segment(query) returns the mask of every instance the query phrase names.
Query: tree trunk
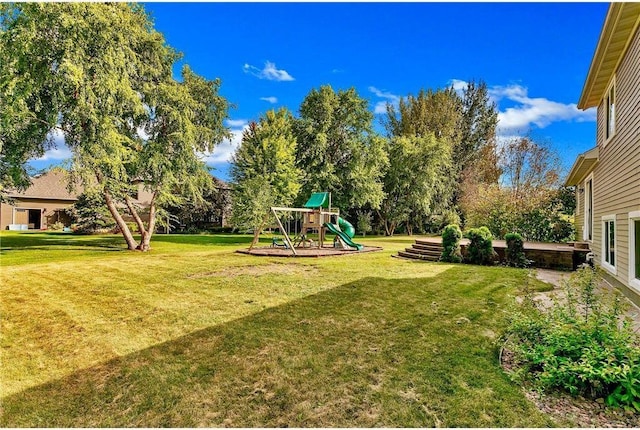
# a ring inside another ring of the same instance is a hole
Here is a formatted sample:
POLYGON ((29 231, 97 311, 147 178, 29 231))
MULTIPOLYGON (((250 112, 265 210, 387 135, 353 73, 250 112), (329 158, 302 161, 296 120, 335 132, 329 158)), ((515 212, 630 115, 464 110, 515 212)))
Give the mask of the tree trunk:
POLYGON ((127 196, 125 200, 131 214, 138 226, 141 236, 141 241, 138 247, 139 250, 145 252, 150 250, 150 244, 151 238, 155 229, 156 219, 156 212, 157 212, 155 203, 156 193, 154 193, 149 206, 149 221, 147 226, 145 229, 144 223, 138 213, 130 198, 127 196))
POLYGON ((116 222, 127 244, 129 250, 137 250, 138 245, 126 223, 120 214, 112 197, 108 190, 104 191, 105 202, 112 216, 116 222))
POLYGON ((395 222, 389 222, 385 221, 385 231, 387 236, 393 236, 396 226, 395 222))
POLYGON ((131 215, 136 223, 139 231, 143 237, 146 231, 144 224, 133 204, 129 196, 125 196, 125 202, 131 215))
POLYGON ((253 247, 257 244, 259 240, 259 236, 262 231, 267 224, 270 216, 271 214, 269 213, 268 212, 262 222, 258 228, 254 230, 254 236, 251 244, 248 250, 252 250, 253 247))

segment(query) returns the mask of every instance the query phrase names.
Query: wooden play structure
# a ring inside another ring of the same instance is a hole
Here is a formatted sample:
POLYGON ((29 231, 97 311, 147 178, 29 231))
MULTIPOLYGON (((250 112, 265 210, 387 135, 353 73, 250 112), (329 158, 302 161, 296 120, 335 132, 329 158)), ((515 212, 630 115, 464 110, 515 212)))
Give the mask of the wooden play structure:
POLYGON ((294 255, 298 255, 296 248, 323 248, 327 230, 336 235, 332 247, 341 247, 345 249, 362 250, 362 245, 354 243, 352 239, 356 231, 349 222, 340 217, 340 209, 331 207, 331 192, 319 192, 312 194, 302 208, 278 207, 270 207, 274 215, 279 229, 283 236, 282 240, 274 238, 271 247, 285 247, 294 255), (286 217, 290 217, 298 213, 301 217, 294 217, 295 230, 293 239, 291 238, 292 228, 286 229, 282 221, 286 217), (311 233, 317 233, 317 242, 309 238, 311 233), (299 229, 296 227, 301 224, 299 229))

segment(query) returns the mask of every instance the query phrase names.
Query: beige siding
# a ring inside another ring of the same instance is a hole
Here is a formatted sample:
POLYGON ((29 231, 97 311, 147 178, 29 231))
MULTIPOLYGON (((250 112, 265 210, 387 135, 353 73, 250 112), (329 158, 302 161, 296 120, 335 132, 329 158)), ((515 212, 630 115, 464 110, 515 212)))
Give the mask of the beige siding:
POLYGON ((585 208, 585 193, 579 191, 580 188, 584 189, 584 184, 580 184, 576 189, 576 209, 574 222, 575 230, 575 240, 579 242, 583 240, 583 231, 585 208))
POLYGON ((640 31, 636 31, 631 44, 615 75, 615 111, 615 135, 605 143, 605 108, 604 101, 598 106, 597 125, 597 143, 599 147, 599 162, 594 171, 594 237, 592 249, 596 255, 596 262, 602 262, 602 216, 616 215, 616 279, 628 286, 629 241, 628 236, 629 228, 628 213, 640 209, 640 31))
POLYGON ((0 223, 0 229, 4 230, 8 229, 9 224, 27 224, 26 213, 22 212, 16 212, 15 219, 13 213, 15 208, 38 209, 42 210, 41 228, 46 229, 49 222, 56 222, 58 218, 55 211, 71 207, 75 201, 68 201, 40 199, 15 199, 15 205, 10 205, 4 203, 0 204, 0 212, 1 216, 0 223))

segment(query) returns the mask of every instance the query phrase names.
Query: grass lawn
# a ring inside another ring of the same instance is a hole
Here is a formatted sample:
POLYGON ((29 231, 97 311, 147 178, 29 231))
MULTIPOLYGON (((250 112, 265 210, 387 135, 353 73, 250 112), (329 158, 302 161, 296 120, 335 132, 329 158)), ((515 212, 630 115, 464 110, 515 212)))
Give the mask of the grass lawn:
POLYGON ((120 236, 79 237, 68 234, 1 232, 0 317, 1 404, 0 423, 3 427, 214 427, 218 426, 303 427, 548 427, 556 424, 525 398, 520 388, 509 380, 499 367, 497 337, 503 328, 509 303, 524 283, 542 287, 523 270, 406 261, 389 256, 414 241, 409 237, 360 239, 356 242, 385 247, 384 251, 351 256, 306 259, 255 257, 233 252, 249 243, 251 237, 234 235, 154 236, 151 253, 127 252, 120 236))

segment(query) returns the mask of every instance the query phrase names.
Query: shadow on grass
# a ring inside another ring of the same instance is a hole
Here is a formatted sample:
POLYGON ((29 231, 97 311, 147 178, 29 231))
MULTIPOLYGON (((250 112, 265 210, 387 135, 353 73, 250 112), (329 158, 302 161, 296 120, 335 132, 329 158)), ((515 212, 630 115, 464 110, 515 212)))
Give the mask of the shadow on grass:
MULTIPOLYGON (((203 245, 235 245, 250 244, 253 236, 244 234, 168 234, 159 234, 153 236, 152 243, 165 243, 180 244, 203 245)), ((260 242, 266 243, 271 241, 270 237, 261 237, 260 242)))
POLYGON ((520 389, 508 380, 498 365, 495 333, 501 331, 503 310, 521 277, 486 272, 470 280, 452 268, 433 277, 404 279, 366 278, 166 342, 4 398, 0 423, 4 427, 227 427, 377 427, 546 427, 554 424, 525 399, 520 389))
POLYGON ((71 233, 55 232, 39 232, 37 233, 5 234, 0 237, 2 251, 21 249, 54 249, 57 247, 63 247, 67 248, 71 246, 76 247, 107 248, 111 250, 121 249, 125 246, 121 236, 109 235, 98 235, 92 236, 76 235, 71 233))
MULTIPOLYGON (((7 234, 0 236, 1 245, 0 253, 18 250, 49 250, 53 251, 57 249, 86 249, 91 248, 98 251, 123 251, 127 249, 125 241, 121 235, 79 235, 70 233, 54 232, 39 232, 37 233, 7 234)), ((167 235, 157 234, 153 236, 151 244, 168 244, 194 245, 198 246, 207 245, 235 245, 250 244, 252 236, 244 235, 223 234, 201 235, 186 235, 178 234, 167 235)), ((261 238, 260 243, 267 243, 270 238, 261 238)), ((133 236, 139 241, 138 235, 133 236)))

